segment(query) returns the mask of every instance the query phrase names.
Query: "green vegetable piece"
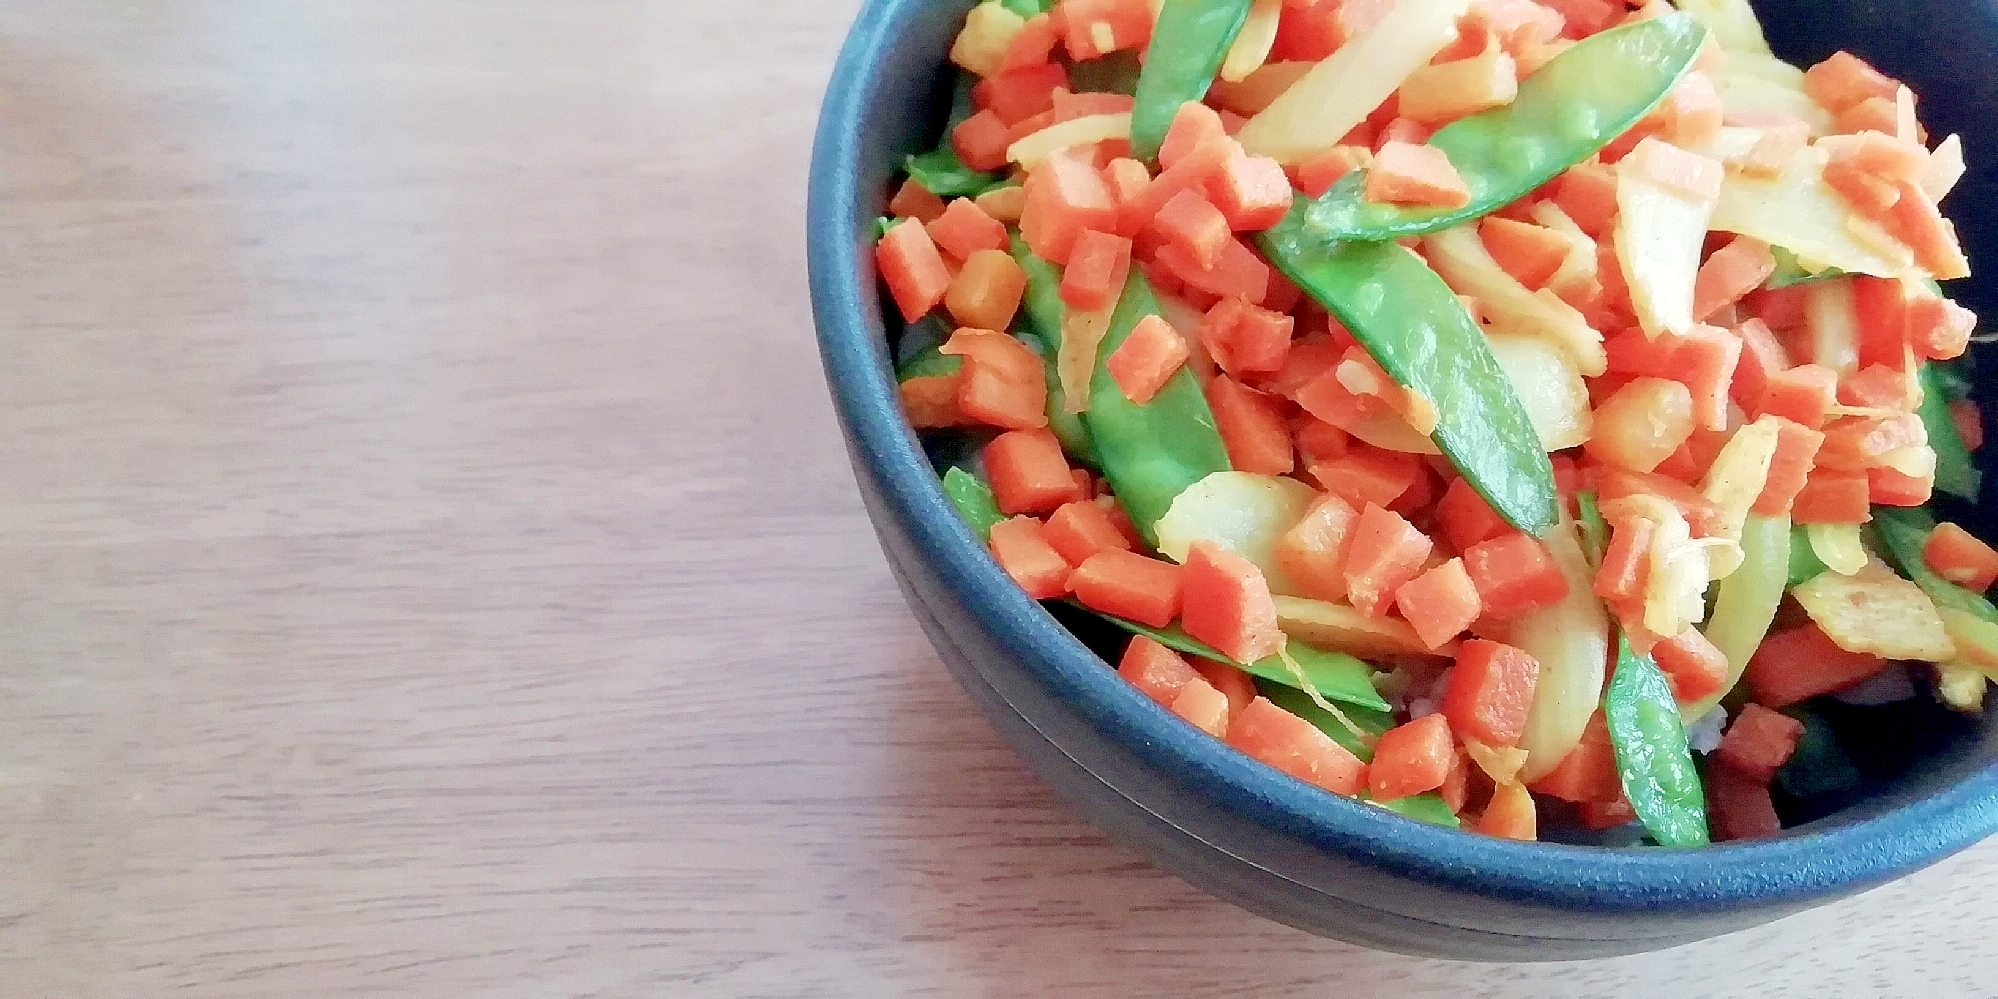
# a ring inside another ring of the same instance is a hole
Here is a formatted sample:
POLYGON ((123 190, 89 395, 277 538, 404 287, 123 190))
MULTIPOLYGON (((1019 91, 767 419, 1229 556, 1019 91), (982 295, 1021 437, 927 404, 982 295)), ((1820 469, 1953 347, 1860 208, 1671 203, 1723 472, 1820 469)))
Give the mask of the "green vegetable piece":
POLYGON ((1661 845, 1671 847, 1697 846, 1710 842, 1702 785, 1689 749, 1679 709, 1669 685, 1654 662, 1633 652, 1627 637, 1620 634, 1615 672, 1607 690, 1604 709, 1617 767, 1626 796, 1649 835, 1661 845))
POLYGON ((1973 376, 1969 368, 1970 357, 1966 354, 1954 360, 1928 363, 1924 369, 1942 389, 1950 401, 1964 400, 1971 396, 1973 385, 1973 376))
POLYGON ((1250 11, 1252 0, 1174 0, 1160 9, 1137 82, 1131 132, 1132 156, 1143 161, 1155 160, 1173 117, 1185 102, 1202 100, 1250 11))
POLYGON ((1791 707, 1783 712, 1804 724, 1804 731, 1791 758, 1777 773, 1776 780, 1783 790, 1796 797, 1808 798, 1849 789, 1861 783, 1864 777, 1843 750, 1829 724, 1816 713, 1801 707, 1791 707))
POLYGON ((951 327, 935 312, 905 326, 896 344, 898 382, 917 377, 956 374, 962 367, 962 357, 941 355, 940 348, 952 333, 951 327))
POLYGON ((1578 520, 1582 528, 1584 551, 1592 565, 1600 566, 1601 560, 1609 541, 1609 529, 1600 512, 1596 494, 1592 491, 1581 491, 1576 496, 1579 515, 1578 520))
POLYGON ((1231 470, 1226 449, 1202 391, 1190 368, 1181 367, 1147 405, 1132 402, 1105 368, 1108 359, 1144 317, 1159 314, 1159 306, 1141 269, 1133 267, 1098 352, 1088 409, 1082 419, 1093 440, 1100 467, 1146 543, 1156 545, 1155 526, 1182 491, 1213 472, 1231 470))
POLYGON ((1703 635, 1728 659, 1729 677, 1723 694, 1683 706, 1682 716, 1690 721, 1700 717, 1737 684, 1750 658, 1768 633, 1782 599, 1790 585, 1788 577, 1797 543, 1808 549, 1808 542, 1799 537, 1794 544, 1788 515, 1768 516, 1750 514, 1746 519, 1740 541, 1743 552, 1743 564, 1716 585, 1714 607, 1703 635))
POLYGON ((1363 794, 1360 799, 1401 816, 1430 824, 1454 829, 1460 827, 1460 820, 1437 793, 1425 793, 1383 802, 1375 802, 1370 797, 1363 794))
POLYGON ((1765 282, 1763 288, 1776 289, 1844 276, 1849 273, 1836 267, 1829 267, 1817 272, 1806 271, 1791 250, 1771 245, 1770 250, 1776 262, 1776 268, 1765 282))
POLYGON ((876 241, 885 237, 895 224, 896 220, 888 216, 880 216, 876 218, 874 228, 876 241))
POLYGON ((1312 206, 1306 228, 1313 240, 1384 240, 1439 231, 1482 216, 1518 200, 1601 149, 1650 113, 1671 91, 1694 62, 1709 32, 1688 16, 1672 14, 1602 32, 1573 45, 1520 83, 1517 98, 1509 105, 1463 118, 1434 133, 1427 144, 1443 151, 1470 188, 1469 204, 1453 209, 1385 204, 1364 199, 1365 171, 1350 172, 1312 206))
POLYGON ((1981 474, 1949 411, 1949 394, 1932 363, 1919 368, 1918 375, 1923 392, 1923 401, 1917 411, 1927 431, 1928 441, 1936 456, 1934 488, 1976 503, 1980 489, 1981 474))
POLYGON ((1300 288, 1338 317, 1392 378, 1429 399, 1440 418, 1433 436, 1437 445, 1492 508, 1516 528, 1536 535, 1558 520, 1552 466, 1523 405, 1490 350, 1484 335, 1446 284, 1416 256, 1394 243, 1325 243, 1308 235, 1310 201, 1299 195, 1283 222, 1257 237, 1266 257, 1300 288))
POLYGON ((1053 7, 1055 0, 1000 0, 1003 7, 1023 18, 1031 18, 1038 14, 1045 13, 1053 7))
MULTIPOLYGON (((1373 669, 1365 663, 1347 654, 1321 650, 1292 640, 1287 649, 1312 684, 1328 700, 1384 711, 1389 707, 1369 680, 1373 669)), ((1189 636, 1175 624, 1160 629, 1099 612, 1099 617, 1131 633, 1148 637, 1179 652, 1219 663, 1238 666, 1253 675, 1285 686, 1293 686, 1298 682, 1280 656, 1271 656, 1249 664, 1238 663, 1216 649, 1189 636)))
POLYGON ((1900 572, 1926 593, 1938 606, 1966 612, 1998 624, 1998 608, 1982 595, 1942 577, 1928 566, 1923 554, 1929 533, 1937 526, 1933 516, 1924 508, 1904 508, 1875 506, 1873 510, 1873 527, 1900 572))
POLYGON ((926 153, 909 155, 904 161, 905 170, 911 178, 940 198, 974 195, 1000 182, 1001 178, 995 174, 974 170, 962 163, 950 139, 952 130, 977 111, 970 92, 977 81, 968 73, 959 73, 955 87, 952 110, 943 130, 943 138, 936 149, 926 153))
POLYGON ((1804 525, 1795 525, 1792 529, 1788 553, 1788 567, 1785 590, 1791 589, 1827 571, 1828 567, 1819 559, 1811 545, 1804 525))
MULTIPOLYGON (((1277 706, 1297 715, 1325 733, 1363 762, 1371 761, 1373 750, 1371 743, 1362 741, 1336 717, 1319 706, 1303 691, 1279 682, 1258 678, 1255 682, 1258 692, 1277 706)), ((1374 739, 1393 727, 1393 715, 1385 710, 1355 706, 1341 708, 1347 719, 1374 739)))
POLYGON ((1058 292, 1062 276, 1060 267, 1033 254, 1016 231, 1011 237, 1010 251, 1027 275, 1028 283, 1022 301, 1020 328, 1037 342, 1045 363, 1050 428, 1072 460, 1092 468, 1100 468, 1092 437, 1080 414, 1068 412, 1057 363, 1065 306, 1058 292))
POLYGON ((953 466, 945 471, 942 477, 942 487, 947 497, 968 526, 981 542, 988 541, 991 527, 1007 518, 999 509, 990 487, 978 477, 960 467, 953 466))

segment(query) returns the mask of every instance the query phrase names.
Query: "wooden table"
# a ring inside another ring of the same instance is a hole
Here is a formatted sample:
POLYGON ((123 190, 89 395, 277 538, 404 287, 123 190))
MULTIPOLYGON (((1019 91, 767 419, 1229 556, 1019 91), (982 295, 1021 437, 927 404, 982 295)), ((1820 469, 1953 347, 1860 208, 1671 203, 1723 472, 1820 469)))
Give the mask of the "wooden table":
POLYGON ((1659 955, 1568 966, 1485 967, 1412 960, 1315 939, 1212 902, 1071 818, 972 713, 907 614, 872 539, 841 450, 810 337, 801 230, 807 148, 821 86, 856 0, 745 5, 593 0, 152 0, 12 0, 0 7, 0 749, 0 993, 10 999, 153 997, 1350 996, 1993 996, 1996 844, 1860 898, 1730 938, 1659 955))

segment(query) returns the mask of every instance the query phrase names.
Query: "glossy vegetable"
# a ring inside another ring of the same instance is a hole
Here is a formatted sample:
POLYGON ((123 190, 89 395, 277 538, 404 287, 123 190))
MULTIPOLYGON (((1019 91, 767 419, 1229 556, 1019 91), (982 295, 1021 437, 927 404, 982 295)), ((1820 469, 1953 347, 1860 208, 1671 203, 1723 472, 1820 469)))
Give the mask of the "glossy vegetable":
POLYGON ((1433 135, 1427 144, 1443 151, 1470 188, 1470 203, 1454 210, 1384 204, 1364 199, 1365 173, 1350 173, 1314 204, 1307 217, 1308 233, 1320 240, 1382 240, 1438 231, 1486 214, 1522 198, 1568 168, 1588 158, 1648 114, 1668 95, 1696 58, 1709 32, 1687 16, 1665 15, 1597 34, 1570 47, 1520 83, 1516 99, 1509 105, 1459 119, 1433 135))
POLYGON ((1917 411, 1927 432, 1928 444, 1935 452, 1936 462, 1934 484, 1936 489, 1973 502, 1978 498, 1982 476, 1949 411, 1950 396, 1938 372, 1938 366, 1932 363, 1920 366, 1919 376, 1924 398, 1917 411))
POLYGON ((1214 473, 1184 490, 1155 526, 1160 554, 1184 563, 1193 542, 1207 539, 1249 560, 1262 571, 1273 594, 1297 593, 1279 566, 1273 552, 1279 539, 1303 517, 1316 492, 1294 478, 1231 471, 1214 473))
POLYGON ((1362 800, 1407 818, 1447 828, 1460 828, 1460 821, 1441 797, 1434 792, 1399 798, 1385 802, 1375 802, 1363 796, 1362 800))
POLYGON ((1778 289, 1820 280, 1846 276, 1847 272, 1834 267, 1828 267, 1816 272, 1808 271, 1803 267, 1794 253, 1782 247, 1772 246, 1770 250, 1777 263, 1776 269, 1765 282, 1764 287, 1771 289, 1778 289))
POLYGON ((1394 725, 1393 716, 1385 707, 1348 706, 1341 709, 1344 720, 1323 709, 1304 692, 1288 684, 1258 676, 1255 681, 1258 692, 1277 706, 1307 721, 1364 762, 1371 760, 1374 741, 1394 725), (1364 740, 1346 725, 1348 721, 1365 736, 1364 740))
MULTIPOLYGON (((1711 616, 1703 634, 1728 660, 1728 675, 1722 693, 1684 705, 1681 716, 1689 722, 1701 717, 1738 683, 1755 651, 1767 633, 1790 582, 1793 536, 1788 516, 1748 516, 1741 534, 1742 565, 1718 584, 1711 616)), ((1811 575, 1823 571, 1821 564, 1811 575)))
POLYGON ((1099 466, 1142 536, 1149 542, 1155 542, 1154 524, 1166 514, 1182 491, 1210 474, 1230 469, 1227 452, 1193 371, 1182 367, 1147 405, 1131 402, 1101 366, 1145 316, 1159 314, 1159 306, 1142 271, 1133 268, 1098 353, 1098 376, 1092 380, 1090 406, 1082 419, 1093 441, 1099 466))
POLYGON ((1155 160, 1173 118, 1183 103, 1202 100, 1250 11, 1252 0, 1173 0, 1160 8, 1137 83, 1130 139, 1134 158, 1144 161, 1155 160))
POLYGON ((942 486, 946 496, 974 534, 982 542, 987 541, 992 526, 1006 519, 999 509, 990 488, 976 476, 960 467, 954 466, 946 470, 942 477, 942 486))
MULTIPOLYGON (((1287 650, 1314 688, 1327 699, 1379 711, 1386 711, 1389 707, 1369 680, 1372 670, 1366 663, 1344 653, 1324 651, 1293 640, 1287 650)), ((1176 625, 1160 628, 1153 628, 1121 618, 1099 615, 1112 624, 1133 634, 1143 635, 1179 652, 1216 662, 1238 666, 1253 675, 1281 686, 1292 687, 1298 682, 1278 655, 1246 664, 1236 662, 1211 646, 1192 638, 1176 625)))
POLYGON ((1299 196, 1283 223, 1257 237, 1267 257, 1294 283, 1339 318, 1393 380, 1426 398, 1439 416, 1433 439, 1498 514, 1523 531, 1538 532, 1555 521, 1555 492, 1551 465, 1526 411, 1461 302, 1421 260, 1393 243, 1338 243, 1328 247, 1310 238, 1305 217, 1310 202, 1299 196))
POLYGON ((1991 622, 1998 622, 1998 608, 1982 595, 1969 590, 1940 576, 1927 565, 1923 552, 1929 534, 1936 526, 1933 518, 1925 509, 1877 507, 1874 511, 1873 526, 1896 567, 1926 593, 1939 609, 1962 611, 1991 622))
POLYGON ((908 155, 904 161, 904 168, 910 178, 934 194, 945 198, 963 195, 976 195, 1002 182, 998 175, 972 169, 962 162, 950 138, 951 132, 976 111, 971 94, 976 79, 968 73, 960 73, 955 87, 952 108, 942 133, 944 138, 937 148, 925 153, 908 155))
POLYGON ((1662 846, 1679 847, 1704 845, 1709 839, 1703 790, 1688 747, 1681 717, 1669 686, 1654 662, 1632 651, 1627 637, 1619 637, 1616 669, 1606 695, 1604 710, 1624 792, 1648 834, 1662 846))
POLYGON ((1797 524, 1792 527, 1789 549, 1787 577, 1785 589, 1793 588, 1829 570, 1816 554, 1811 545, 1806 525, 1797 524))
POLYGON ((1010 251, 1027 275, 1028 283, 1022 302, 1022 330, 1033 338, 1037 350, 1046 361, 1049 424, 1071 459, 1086 466, 1098 467, 1092 439, 1080 416, 1069 410, 1059 374, 1057 361, 1066 306, 1060 298, 1061 268, 1033 254, 1016 232, 1010 238, 1010 251))

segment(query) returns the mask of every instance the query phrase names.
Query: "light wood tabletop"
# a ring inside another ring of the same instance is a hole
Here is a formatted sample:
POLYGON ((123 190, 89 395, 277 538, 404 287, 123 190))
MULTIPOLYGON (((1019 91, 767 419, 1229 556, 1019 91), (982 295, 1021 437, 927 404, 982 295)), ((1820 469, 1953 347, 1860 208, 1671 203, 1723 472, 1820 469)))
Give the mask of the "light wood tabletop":
POLYGON ((10 999, 159 997, 627 997, 1980 996, 1998 995, 1997 843, 1853 900, 1721 940, 1645 957, 1556 966, 1478 966, 1409 959, 1316 939, 1213 902, 1071 817, 977 718, 917 631, 876 548, 842 451, 811 338, 801 235, 807 155, 819 94, 856 0, 722 4, 628 0, 9 0, 0 13, 0 995, 10 999))

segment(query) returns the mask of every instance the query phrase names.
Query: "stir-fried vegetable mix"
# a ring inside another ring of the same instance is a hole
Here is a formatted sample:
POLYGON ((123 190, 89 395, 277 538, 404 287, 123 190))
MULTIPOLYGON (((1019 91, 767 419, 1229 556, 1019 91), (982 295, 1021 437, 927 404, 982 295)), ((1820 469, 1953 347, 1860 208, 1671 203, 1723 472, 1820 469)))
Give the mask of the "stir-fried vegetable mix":
POLYGON ((1935 490, 1974 502, 1982 427, 1960 366, 1976 320, 1935 284, 1970 273, 1952 226, 1936 207, 1966 171, 1959 140, 1925 135, 1911 90, 1846 52, 1801 72, 1774 59, 1745 0, 1547 0, 987 0, 973 8, 950 53, 962 73, 943 143, 910 160, 880 228, 877 266, 903 319, 899 389, 909 421, 952 455, 943 489, 1004 570, 1033 598, 1080 606, 1132 635, 1116 669, 1138 690, 1209 735, 1299 780, 1419 819, 1524 840, 1560 825, 1604 829, 1635 823, 1662 847, 1776 834, 1780 804, 1848 790, 1864 778, 1811 701, 1903 698, 1910 663, 1948 706, 1975 712, 1998 669, 1998 551, 1926 509, 1935 490))

